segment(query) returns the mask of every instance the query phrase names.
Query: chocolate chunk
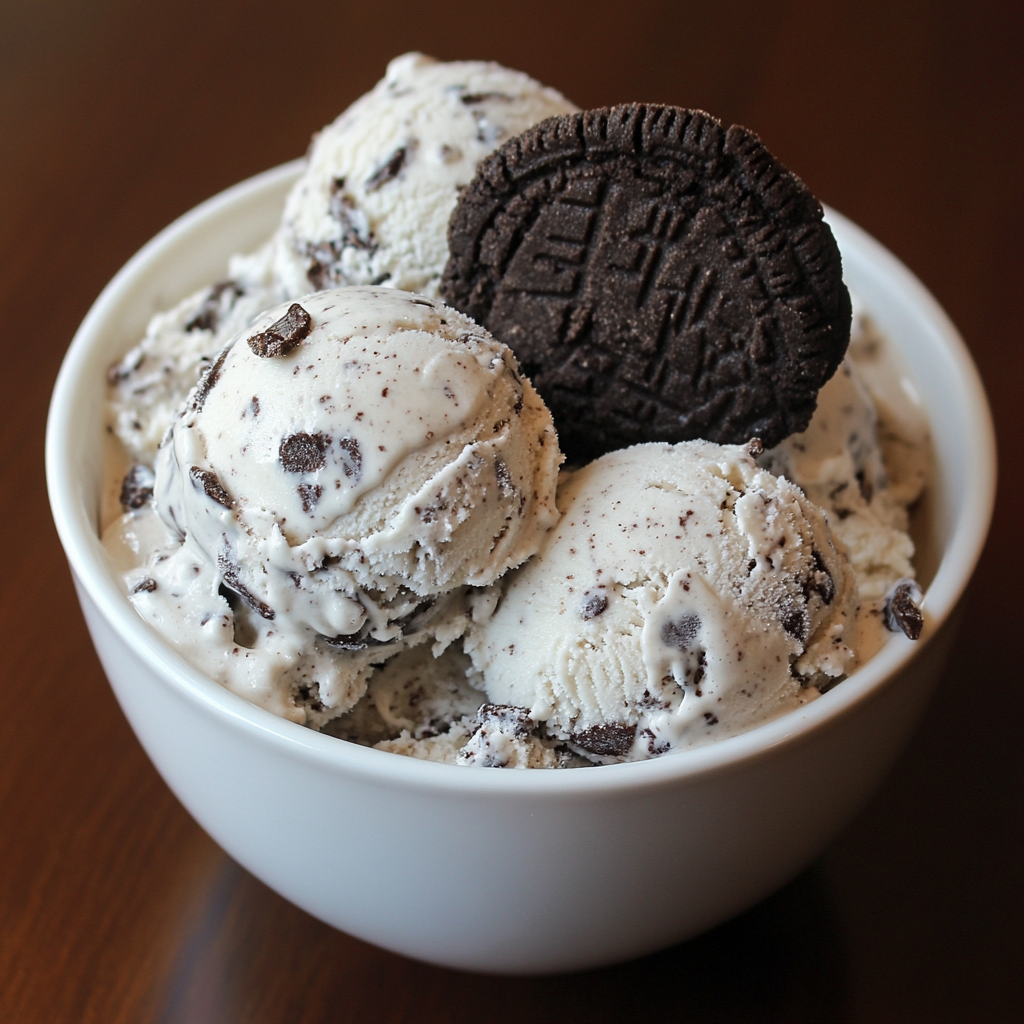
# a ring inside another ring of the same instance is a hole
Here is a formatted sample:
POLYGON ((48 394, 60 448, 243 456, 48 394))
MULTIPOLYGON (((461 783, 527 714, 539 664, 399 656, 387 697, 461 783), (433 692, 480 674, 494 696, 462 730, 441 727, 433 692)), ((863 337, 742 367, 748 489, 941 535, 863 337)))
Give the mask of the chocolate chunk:
POLYGON ((202 374, 192 394, 191 403, 191 409, 195 412, 201 411, 209 395, 219 380, 223 366, 231 346, 229 345, 218 354, 215 360, 202 374))
POLYGON ((222 297, 225 293, 229 293, 227 301, 229 310, 237 298, 244 294, 243 290, 235 281, 229 280, 215 284, 211 288, 196 314, 185 324, 186 333, 201 330, 215 331, 219 325, 223 302, 222 297))
POLYGON ((599 616, 607 609, 608 603, 608 599, 606 595, 602 593, 592 594, 584 594, 580 609, 581 617, 585 620, 590 620, 599 616))
POLYGON ((217 477, 213 472, 197 466, 192 466, 189 471, 189 475, 193 482, 201 488, 212 500, 226 508, 234 508, 234 501, 222 485, 217 477))
POLYGON ((478 165, 476 176, 461 196, 449 226, 450 256, 441 285, 442 297, 508 343, 553 413, 562 448, 571 461, 586 461, 607 451, 646 441, 676 442, 696 438, 741 445, 756 435, 769 447, 808 425, 819 389, 837 369, 849 341, 851 309, 837 245, 812 194, 743 127, 726 128, 704 112, 637 104, 550 118, 510 141, 478 165))
POLYGON ((493 92, 469 93, 464 93, 461 97, 461 102, 465 105, 470 106, 492 101, 503 102, 511 102, 512 97, 504 93, 491 91, 493 92))
POLYGON ((693 674, 692 685, 698 689, 705 675, 707 666, 706 652, 702 650, 699 654, 698 664, 693 674))
POLYGON ((127 363, 127 358, 114 364, 109 367, 106 375, 108 383, 112 386, 116 386, 129 378, 142 364, 145 360, 145 353, 139 349, 134 349, 130 355, 134 355, 131 362, 127 363))
POLYGON ((700 617, 696 614, 686 614, 677 622, 668 622, 663 625, 661 633, 662 642, 666 645, 681 650, 688 650, 696 642, 701 626, 700 617))
POLYGON ((354 198, 344 191, 345 178, 338 178, 332 183, 329 207, 331 215, 341 225, 342 233, 333 254, 333 260, 338 259, 340 247, 348 247, 363 249, 374 249, 367 217, 357 207, 354 198))
POLYGON ((344 437, 339 440, 338 444, 341 454, 343 471, 348 479, 354 484, 358 483, 362 472, 362 455, 360 447, 356 439, 352 437, 344 437))
POLYGON ((273 609, 250 591, 241 580, 239 574, 239 567, 233 563, 225 555, 219 555, 218 560, 218 570, 225 585, 240 597, 248 607, 265 619, 272 620, 276 617, 273 609))
POLYGON ((413 146, 407 145, 398 148, 367 180, 364 184, 365 191, 369 193, 375 191, 398 176, 406 162, 413 146))
POLYGON ((873 496, 874 490, 873 484, 867 476, 865 470, 861 469, 855 472, 855 477, 858 483, 858 486, 865 503, 870 504, 873 496))
MULTIPOLYGON (((835 586, 833 578, 828 571, 820 554, 817 550, 812 550, 814 569, 813 583, 810 587, 817 592, 826 605, 831 605, 835 595, 835 586)), ((805 596, 809 597, 808 589, 805 585, 805 596)))
POLYGON ((361 637, 357 632, 356 634, 342 635, 331 637, 320 635, 320 640, 332 649, 346 651, 361 651, 371 647, 383 646, 393 641, 382 641, 368 635, 361 637))
POLYGON ((152 499, 155 479, 154 471, 145 465, 135 464, 123 480, 120 496, 120 502, 125 512, 140 509, 152 499))
POLYGON ((154 592, 157 588, 157 584, 155 580, 149 577, 144 577, 133 587, 131 593, 136 594, 146 592, 154 592))
POLYGON ((581 748, 597 755, 613 757, 624 757, 629 754, 635 738, 636 725, 610 723, 597 725, 573 734, 572 741, 581 748))
POLYGON ((488 704, 481 705, 477 713, 477 717, 481 724, 490 723, 495 723, 504 731, 512 732, 516 737, 523 737, 528 735, 537 727, 527 708, 508 705, 488 704))
POLYGON ((248 343, 252 351, 261 358, 271 358, 288 354, 309 334, 311 327, 311 316, 299 303, 292 303, 284 315, 264 331, 249 338, 248 343))
POLYGON ((321 432, 314 434, 299 432, 282 439, 279 449, 279 459, 286 472, 299 474, 316 472, 326 466, 326 453, 332 442, 331 436, 321 432))
POLYGON ((915 580, 905 579, 898 582, 890 592, 885 605, 884 616, 887 628, 894 632, 902 631, 910 640, 920 639, 924 623, 923 616, 918 606, 921 596, 920 588, 915 580))
POLYGON ((783 616, 782 625, 785 632, 801 643, 805 643, 809 633, 810 622, 806 609, 802 608, 792 608, 783 616))
POLYGON ((752 437, 747 444, 747 452, 750 457, 755 460, 763 454, 764 450, 764 445, 762 441, 759 437, 752 437))
POLYGON ((314 510, 323 492, 322 486, 310 483, 300 483, 297 488, 303 511, 308 513, 314 510))

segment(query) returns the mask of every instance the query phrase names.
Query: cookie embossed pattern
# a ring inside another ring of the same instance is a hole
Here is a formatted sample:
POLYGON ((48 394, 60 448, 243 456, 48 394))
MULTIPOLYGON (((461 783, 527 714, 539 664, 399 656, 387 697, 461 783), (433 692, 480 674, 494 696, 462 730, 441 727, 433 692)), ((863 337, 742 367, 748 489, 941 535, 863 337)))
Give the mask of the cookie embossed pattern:
POLYGON ((835 373, 849 342, 851 310, 835 239, 822 218, 822 208, 800 180, 776 161, 751 131, 735 126, 727 129, 704 112, 646 105, 628 105, 553 118, 511 140, 481 164, 470 188, 463 194, 449 227, 451 256, 440 288, 445 299, 500 334, 513 349, 556 417, 562 449, 575 461, 644 441, 704 439, 739 444, 757 435, 769 447, 808 426, 819 388, 835 373))
MULTIPOLYGON (((279 892, 327 922, 393 950, 452 967, 516 973, 582 969, 641 954, 698 932, 750 904, 799 870, 851 817, 903 746, 936 679, 953 636, 954 610, 976 561, 991 514, 994 457, 990 421, 975 371, 953 327, 917 280, 879 245, 835 213, 827 216, 843 256, 843 274, 907 366, 935 436, 935 466, 917 535, 921 598, 910 583, 891 606, 899 629, 921 610, 925 628, 916 644, 899 634, 825 695, 746 732, 684 752, 580 771, 501 771, 458 768, 338 739, 254 705, 201 671, 133 608, 98 539, 104 495, 125 496, 133 524, 152 523, 153 478, 145 454, 104 487, 105 371, 142 332, 160 296, 193 294, 176 315, 182 328, 165 360, 157 334, 141 351, 141 364, 180 366, 184 375, 158 394, 186 394, 202 365, 215 365, 225 339, 183 327, 205 308, 231 254, 253 251, 279 227, 282 205, 302 170, 292 165, 261 176, 211 200, 155 238, 105 289, 76 335, 57 382, 48 429, 47 470, 54 515, 96 646, 121 705, 154 763, 199 822, 237 860, 279 892), (600 856, 579 858, 580 836, 601 836, 600 856), (657 914, 649 909, 652 878, 658 879, 657 914), (466 891, 488 892, 487 901, 465 901, 466 891), (173 346, 211 346, 195 354, 173 346)), ((853 569, 881 597, 893 570, 903 565, 898 512, 881 533, 873 526, 898 475, 886 482, 875 446, 846 446, 827 465, 816 457, 851 425, 875 423, 861 385, 874 371, 870 332, 860 332, 846 363, 826 386, 838 401, 830 415, 768 453, 745 447, 734 454, 749 475, 798 467, 840 533, 884 538, 886 546, 863 549, 853 569)), ((435 658, 432 644, 405 648, 373 673, 365 698, 354 707, 374 729, 398 721, 413 704, 406 683, 442 671, 425 703, 455 730, 480 695, 467 656, 451 644, 435 658)), ((344 487, 353 454, 334 442, 352 433, 309 424, 280 424, 282 437, 329 435, 333 441, 275 448, 267 470, 286 489, 290 521, 315 514, 327 465, 344 487)), ((535 747, 536 721, 519 708, 485 703, 475 709, 480 729, 459 741, 485 764, 557 765, 535 747)), ((801 637, 849 595, 847 571, 818 547, 795 553, 804 575, 791 597, 807 603, 808 618, 782 617, 801 637)), ((306 343, 267 358, 302 329, 287 317, 293 300, 316 322, 323 312, 293 295, 255 325, 249 315, 233 333, 238 349, 263 368, 291 366, 306 343)), ((227 460, 184 459, 180 483, 200 520, 236 516, 241 488, 227 460)), ((652 654, 675 657, 700 689, 705 681, 696 646, 707 647, 706 620, 680 597, 678 613, 651 623, 652 654)), ((585 629, 616 620, 629 606, 584 579, 571 607, 585 629)), ((582 727, 576 738, 619 759, 632 724, 582 727)), ((757 499, 735 474, 720 481, 725 502, 757 499)), ((241 627, 273 623, 234 598, 230 611, 241 627)), ((383 744, 440 742, 442 736, 397 738, 387 732, 383 744)), ((500 494, 504 475, 494 461, 486 493, 500 494)), ((160 594, 142 575, 137 600, 160 594)), ((637 691, 637 713, 660 713, 637 691)), ((316 716, 315 694, 292 691, 316 716)), ((370 194, 379 197, 402 182, 400 174, 370 194)), ((336 565, 304 567, 314 581, 336 565)), ((372 440, 359 438, 362 473, 372 440)), ((638 533, 635 556, 645 565, 647 547, 638 533)), ((494 608, 461 608, 483 621, 494 608)), ((273 408, 260 394, 260 417, 273 408)))

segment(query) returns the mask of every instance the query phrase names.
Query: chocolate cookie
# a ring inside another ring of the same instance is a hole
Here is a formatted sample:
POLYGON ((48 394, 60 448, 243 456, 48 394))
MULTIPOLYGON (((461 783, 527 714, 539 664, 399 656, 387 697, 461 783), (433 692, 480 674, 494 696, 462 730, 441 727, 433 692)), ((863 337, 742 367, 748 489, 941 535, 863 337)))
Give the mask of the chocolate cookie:
POLYGON ((672 107, 632 104, 548 119, 514 139, 483 161, 461 198, 449 224, 450 257, 440 289, 446 301, 476 319, 509 345, 553 412, 563 451, 577 461, 637 442, 701 439, 742 444, 757 435, 767 447, 808 426, 819 390, 837 368, 849 342, 851 311, 837 246, 814 195, 744 127, 725 128, 709 114, 672 107))

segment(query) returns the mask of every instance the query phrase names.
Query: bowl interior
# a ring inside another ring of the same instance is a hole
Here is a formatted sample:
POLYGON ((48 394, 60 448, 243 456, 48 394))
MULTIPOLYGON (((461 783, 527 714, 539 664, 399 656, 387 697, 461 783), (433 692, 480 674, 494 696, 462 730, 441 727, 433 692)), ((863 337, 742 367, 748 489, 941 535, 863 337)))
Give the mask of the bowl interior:
MULTIPOLYGON (((131 646, 162 671, 170 681, 237 720, 320 758, 369 764, 375 771, 450 780, 449 785, 484 785, 498 787, 585 787, 706 769, 746 757, 837 715, 890 678, 920 647, 895 636, 873 660, 817 702, 742 735, 667 758, 606 767, 600 772, 474 772, 387 755, 313 733, 252 706, 194 671, 137 616, 111 577, 97 536, 104 443, 103 412, 106 368, 142 336, 150 316, 224 274, 229 255, 256 249, 276 228, 285 195, 302 166, 298 161, 264 173, 212 198, 170 225, 132 258, 103 291, 76 334, 55 386, 47 432, 47 477, 54 519, 74 574, 106 617, 131 646)), ((955 328, 927 290, 893 255, 845 217, 826 211, 843 254, 845 278, 905 360, 934 434, 935 465, 929 498, 918 521, 919 566, 928 585, 925 601, 933 633, 953 608, 973 571, 991 519, 995 482, 995 449, 990 414, 977 372, 955 328)))

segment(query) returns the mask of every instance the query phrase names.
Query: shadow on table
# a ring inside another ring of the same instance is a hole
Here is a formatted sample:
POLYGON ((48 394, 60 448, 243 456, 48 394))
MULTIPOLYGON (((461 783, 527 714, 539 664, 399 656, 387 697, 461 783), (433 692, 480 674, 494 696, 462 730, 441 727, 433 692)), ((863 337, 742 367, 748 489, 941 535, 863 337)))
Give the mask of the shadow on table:
POLYGON ((824 882, 814 867, 743 915, 702 936, 640 960, 598 971, 541 978, 509 978, 472 975, 428 966, 383 951, 327 927, 276 896, 226 857, 212 883, 203 913, 184 937, 156 1019, 163 1024, 222 1024, 230 1022, 309 1024, 331 1021, 386 1022, 551 1022, 674 1021, 840 1022, 846 1020, 846 981, 840 936, 824 882))

